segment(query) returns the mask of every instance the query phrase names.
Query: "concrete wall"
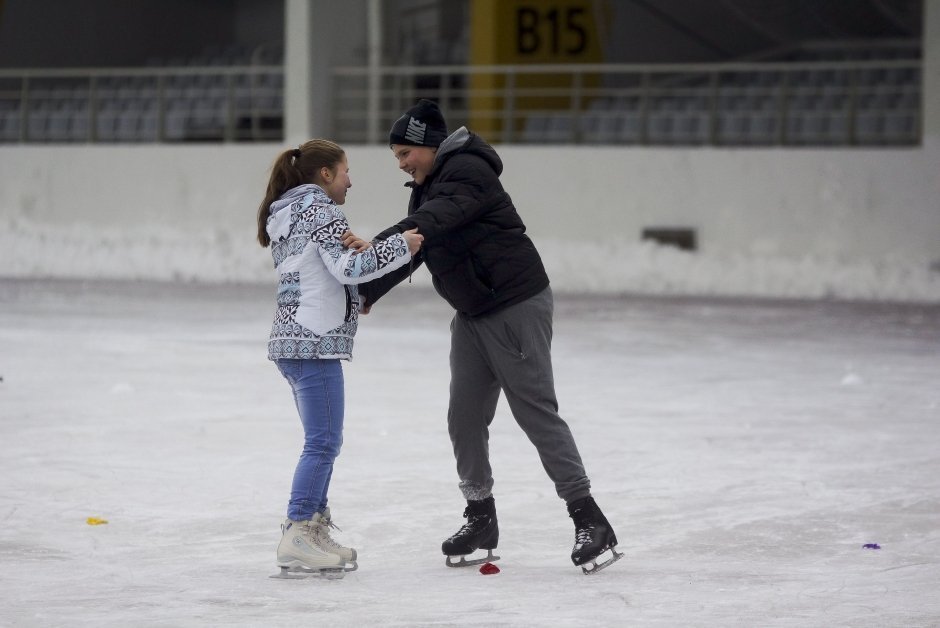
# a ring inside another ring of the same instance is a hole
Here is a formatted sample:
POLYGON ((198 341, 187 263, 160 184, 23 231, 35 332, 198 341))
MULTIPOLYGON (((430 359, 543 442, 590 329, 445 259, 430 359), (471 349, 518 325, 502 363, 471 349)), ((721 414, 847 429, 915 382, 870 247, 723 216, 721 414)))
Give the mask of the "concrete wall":
MULTIPOLYGON (((897 150, 665 149, 575 147, 500 147, 506 168, 503 179, 537 243, 546 250, 565 287, 625 291, 644 288, 624 278, 625 251, 638 246, 641 229, 653 226, 689 226, 699 231, 700 251, 668 269, 648 269, 655 273, 703 273, 699 264, 730 259, 737 270, 771 261, 792 265, 789 272, 817 272, 800 266, 808 261, 847 268, 865 265, 927 272, 940 258, 940 161, 935 142, 925 148, 897 150)), ((270 274, 268 254, 254 243, 255 215, 273 159, 282 146, 195 146, 141 145, 133 146, 0 146, 0 276, 100 276, 266 282, 270 274)), ((353 184, 345 210, 360 235, 370 235, 404 215, 408 194, 389 150, 383 147, 347 146, 353 184)), ((795 290, 773 285, 761 287, 759 292, 803 297, 831 293, 832 289, 795 290)), ((708 293, 748 293, 749 288, 722 289, 713 276, 708 293)), ((685 278, 665 278, 681 285, 685 278)))

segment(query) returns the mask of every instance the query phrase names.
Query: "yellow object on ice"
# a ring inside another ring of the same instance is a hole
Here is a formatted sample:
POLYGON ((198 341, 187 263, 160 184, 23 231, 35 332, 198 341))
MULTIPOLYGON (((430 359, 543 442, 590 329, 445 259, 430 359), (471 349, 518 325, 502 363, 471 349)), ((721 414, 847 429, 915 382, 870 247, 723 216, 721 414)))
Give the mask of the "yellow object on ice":
POLYGON ((108 524, 108 520, 94 517, 88 517, 86 521, 88 525, 99 525, 108 524))

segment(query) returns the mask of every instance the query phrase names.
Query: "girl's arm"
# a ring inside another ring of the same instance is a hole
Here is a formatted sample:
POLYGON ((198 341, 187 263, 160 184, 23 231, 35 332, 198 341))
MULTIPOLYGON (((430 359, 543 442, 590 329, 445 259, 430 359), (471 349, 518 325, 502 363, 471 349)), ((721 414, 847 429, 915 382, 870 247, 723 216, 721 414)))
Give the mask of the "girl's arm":
POLYGON ((369 281, 387 274, 407 264, 412 259, 404 235, 396 234, 383 241, 374 242, 373 246, 362 252, 352 249, 346 249, 343 245, 343 235, 350 230, 345 217, 337 211, 332 220, 318 227, 311 237, 316 244, 320 256, 330 273, 343 284, 353 285, 369 281))

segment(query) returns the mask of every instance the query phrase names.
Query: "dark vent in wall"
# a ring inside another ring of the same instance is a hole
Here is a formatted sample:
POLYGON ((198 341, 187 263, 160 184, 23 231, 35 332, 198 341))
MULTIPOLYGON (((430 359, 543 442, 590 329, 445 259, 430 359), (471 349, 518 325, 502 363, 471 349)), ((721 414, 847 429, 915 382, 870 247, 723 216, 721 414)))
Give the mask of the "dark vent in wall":
POLYGON ((679 228, 652 227, 648 228, 644 228, 641 235, 641 240, 652 240, 662 245, 675 247, 682 250, 693 251, 697 250, 697 237, 696 230, 691 228, 679 228))

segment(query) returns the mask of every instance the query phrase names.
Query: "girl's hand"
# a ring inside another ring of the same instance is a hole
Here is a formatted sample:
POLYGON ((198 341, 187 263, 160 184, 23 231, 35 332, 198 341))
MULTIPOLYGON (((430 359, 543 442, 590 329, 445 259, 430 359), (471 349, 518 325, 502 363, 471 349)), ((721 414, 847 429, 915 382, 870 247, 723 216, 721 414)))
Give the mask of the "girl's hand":
POLYGON ((371 243, 360 238, 351 231, 346 231, 341 237, 342 243, 345 248, 354 250, 355 252, 360 253, 367 250, 372 247, 371 243))

